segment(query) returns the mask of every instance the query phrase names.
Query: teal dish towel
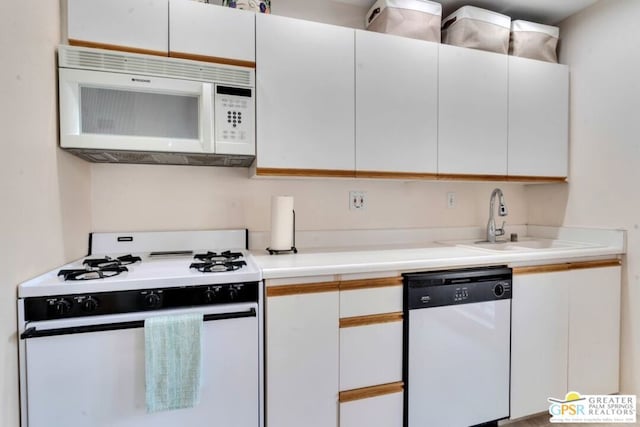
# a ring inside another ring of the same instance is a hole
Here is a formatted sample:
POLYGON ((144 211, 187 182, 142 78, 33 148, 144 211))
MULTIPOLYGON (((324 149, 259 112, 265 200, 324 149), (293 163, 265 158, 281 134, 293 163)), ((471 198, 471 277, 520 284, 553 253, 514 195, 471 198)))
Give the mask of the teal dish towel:
POLYGON ((202 363, 202 344, 203 314, 186 314, 182 315, 152 317, 145 320, 144 326, 145 338, 145 366, 146 388, 147 413, 193 407, 199 403, 200 394, 202 363))

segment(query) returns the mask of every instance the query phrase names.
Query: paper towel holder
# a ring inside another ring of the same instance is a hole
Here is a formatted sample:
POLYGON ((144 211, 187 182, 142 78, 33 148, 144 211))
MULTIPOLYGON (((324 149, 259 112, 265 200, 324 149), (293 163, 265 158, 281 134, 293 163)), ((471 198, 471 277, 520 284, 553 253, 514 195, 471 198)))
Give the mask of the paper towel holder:
POLYGON ((298 252, 296 247, 295 244, 295 236, 296 232, 295 227, 295 210, 292 210, 293 216, 293 223, 292 225, 293 229, 292 238, 293 242, 292 243, 292 247, 289 249, 278 250, 269 248, 266 248, 270 255, 275 255, 292 253, 296 254, 298 252))

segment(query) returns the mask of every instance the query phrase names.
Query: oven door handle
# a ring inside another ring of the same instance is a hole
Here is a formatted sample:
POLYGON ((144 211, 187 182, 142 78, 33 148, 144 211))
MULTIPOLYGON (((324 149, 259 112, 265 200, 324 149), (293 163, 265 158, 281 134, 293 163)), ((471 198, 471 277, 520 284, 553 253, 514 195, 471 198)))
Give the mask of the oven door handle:
MULTIPOLYGON (((68 327, 64 328, 37 330, 36 327, 28 327, 20 336, 21 339, 66 335, 84 333, 118 330, 138 328, 144 327, 144 319, 137 321, 121 322, 93 325, 68 327)), ((256 317, 256 308, 251 308, 245 311, 227 313, 211 314, 203 315, 203 321, 212 321, 234 319, 252 317, 256 317)))

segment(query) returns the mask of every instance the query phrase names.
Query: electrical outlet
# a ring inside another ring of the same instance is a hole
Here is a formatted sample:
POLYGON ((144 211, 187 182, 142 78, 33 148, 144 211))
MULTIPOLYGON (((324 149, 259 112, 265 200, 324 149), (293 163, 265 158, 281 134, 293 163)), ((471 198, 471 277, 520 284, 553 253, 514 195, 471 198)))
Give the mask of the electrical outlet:
POLYGON ((350 210, 364 210, 366 206, 366 192, 362 191, 349 191, 349 204, 350 210))
POLYGON ((456 204, 456 193, 454 192, 448 192, 447 195, 447 207, 450 208, 455 208, 456 204))

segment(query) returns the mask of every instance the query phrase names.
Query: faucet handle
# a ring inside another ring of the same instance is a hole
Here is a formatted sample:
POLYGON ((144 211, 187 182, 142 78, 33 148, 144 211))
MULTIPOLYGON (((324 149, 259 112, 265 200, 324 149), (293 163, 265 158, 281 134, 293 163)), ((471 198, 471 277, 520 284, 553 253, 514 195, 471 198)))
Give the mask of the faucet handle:
POLYGON ((503 221, 502 225, 500 228, 496 228, 495 232, 495 236, 501 236, 505 235, 506 231, 505 230, 506 221, 503 221))

